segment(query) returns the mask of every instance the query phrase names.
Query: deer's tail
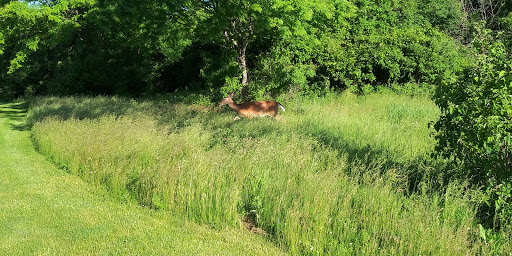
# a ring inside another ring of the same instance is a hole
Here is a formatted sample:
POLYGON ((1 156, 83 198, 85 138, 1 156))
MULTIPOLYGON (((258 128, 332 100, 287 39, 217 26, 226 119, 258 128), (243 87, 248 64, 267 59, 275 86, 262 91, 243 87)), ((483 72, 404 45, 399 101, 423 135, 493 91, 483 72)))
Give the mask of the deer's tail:
POLYGON ((281 103, 277 102, 277 103, 279 106, 283 111, 284 113, 285 109, 281 103))

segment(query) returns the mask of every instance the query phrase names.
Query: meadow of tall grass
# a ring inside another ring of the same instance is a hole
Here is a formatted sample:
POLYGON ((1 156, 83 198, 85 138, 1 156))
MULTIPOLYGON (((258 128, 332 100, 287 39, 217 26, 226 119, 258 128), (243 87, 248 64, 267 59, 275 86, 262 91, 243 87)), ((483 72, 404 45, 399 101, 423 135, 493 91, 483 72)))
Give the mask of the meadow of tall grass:
POLYGON ((283 121, 267 118, 232 120, 236 113, 227 108, 222 109, 212 106, 189 105, 162 98, 154 100, 137 100, 114 97, 98 97, 38 98, 33 101, 28 115, 34 143, 38 150, 58 165, 92 183, 104 186, 119 200, 136 200, 141 204, 214 227, 242 227, 251 222, 292 254, 317 255, 423 255, 427 254, 440 255, 512 254, 509 231, 503 231, 495 240, 483 239, 476 217, 481 198, 478 188, 471 187, 464 179, 451 179, 449 167, 443 161, 429 157, 435 142, 431 137, 428 123, 438 118, 439 110, 428 97, 410 97, 383 93, 359 97, 348 93, 305 99, 297 98, 283 102, 287 112, 281 113, 283 121))

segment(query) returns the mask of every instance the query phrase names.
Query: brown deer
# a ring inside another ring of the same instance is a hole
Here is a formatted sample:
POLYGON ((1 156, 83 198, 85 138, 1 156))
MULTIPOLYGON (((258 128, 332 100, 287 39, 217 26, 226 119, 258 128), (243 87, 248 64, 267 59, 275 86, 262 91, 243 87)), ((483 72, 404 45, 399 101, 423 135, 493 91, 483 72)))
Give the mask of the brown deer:
POLYGON ((284 112, 286 110, 281 104, 275 101, 267 101, 247 102, 240 104, 236 104, 232 98, 235 93, 231 93, 219 103, 219 107, 227 104, 235 111, 240 115, 235 117, 235 121, 241 117, 249 117, 247 118, 270 116, 280 120, 278 113, 279 106, 284 112))

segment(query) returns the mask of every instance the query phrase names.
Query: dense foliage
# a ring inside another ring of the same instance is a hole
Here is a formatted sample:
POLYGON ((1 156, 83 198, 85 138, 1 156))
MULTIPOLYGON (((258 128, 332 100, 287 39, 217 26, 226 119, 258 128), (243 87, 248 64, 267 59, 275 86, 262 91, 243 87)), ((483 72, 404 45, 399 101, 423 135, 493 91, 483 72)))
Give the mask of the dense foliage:
POLYGON ((247 87, 250 95, 255 99, 267 93, 282 93, 290 90, 308 93, 317 93, 330 88, 349 88, 356 91, 367 91, 380 86, 391 86, 397 88, 417 83, 425 87, 448 80, 463 68, 464 62, 459 47, 449 34, 461 21, 462 13, 457 1, 382 1, 376 0, 354 1, 341 0, 333 1, 322 0, 294 1, 281 0, 263 1, 190 1, 66 0, 62 1, 9 1, 0 10, 0 76, 2 93, 17 96, 27 93, 74 94, 78 93, 139 95, 149 93, 173 91, 177 89, 199 90, 213 96, 247 87))
POLYGON ((444 156, 453 159, 465 167, 464 174, 470 176, 476 183, 484 186, 487 191, 487 202, 491 210, 487 215, 498 218, 503 221, 509 220, 512 212, 512 75, 511 48, 506 45, 510 40, 510 35, 483 29, 479 31, 482 35, 481 40, 473 42, 486 53, 479 55, 475 68, 468 69, 459 79, 452 83, 441 86, 437 88, 436 102, 441 108, 443 113, 436 125, 438 142, 437 150, 444 156))

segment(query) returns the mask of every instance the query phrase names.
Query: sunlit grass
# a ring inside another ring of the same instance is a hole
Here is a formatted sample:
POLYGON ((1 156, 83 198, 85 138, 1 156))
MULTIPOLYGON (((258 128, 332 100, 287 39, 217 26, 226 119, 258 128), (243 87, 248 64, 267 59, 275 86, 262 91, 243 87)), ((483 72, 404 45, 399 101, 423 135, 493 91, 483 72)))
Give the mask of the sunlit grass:
MULTIPOLYGON (((30 140, 30 132, 25 128, 26 103, 0 105, 0 201, 0 255, 7 255, 283 255, 282 250, 269 242, 264 236, 257 236, 239 228, 214 229, 205 225, 199 225, 163 212, 154 211, 131 202, 123 203, 113 199, 104 191, 111 188, 88 184, 78 177, 58 169, 35 151, 30 140)), ((71 139, 77 136, 67 133, 61 135, 61 139, 68 141, 68 145, 56 144, 57 148, 75 144, 71 139)), ((92 149, 102 147, 97 144, 91 144, 92 149)), ((96 138, 92 137, 87 140, 94 143, 96 138)), ((57 159, 63 160, 72 153, 57 159)), ((92 173, 93 169, 81 169, 92 173)))
POLYGON ((290 122, 293 122, 296 130, 303 131, 317 137, 321 141, 333 147, 354 153, 362 153, 357 151, 370 151, 384 155, 389 159, 396 162, 402 162, 429 155, 434 145, 433 139, 429 137, 428 123, 437 120, 439 111, 435 104, 427 98, 411 98, 407 96, 403 96, 384 94, 376 94, 360 97, 347 93, 337 97, 321 98, 300 103, 292 103, 292 110, 303 114, 289 116, 290 122))
MULTIPOLYGON (((34 141, 40 151, 62 167, 92 183, 104 185, 113 196, 122 200, 137 200, 140 204, 164 210, 170 214, 218 227, 243 227, 242 221, 249 218, 293 254, 323 255, 328 254, 357 255, 378 254, 446 255, 477 254, 488 249, 478 237, 475 220, 479 197, 478 192, 463 181, 448 182, 443 173, 443 163, 429 157, 434 144, 427 123, 438 118, 439 110, 428 98, 413 98, 388 94, 378 94, 358 97, 348 93, 315 99, 295 99, 284 103, 287 111, 282 114, 283 122, 268 118, 233 120, 235 113, 228 109, 187 105, 165 101, 137 101, 119 98, 43 98, 35 101, 30 112, 34 141)), ((509 251, 510 247, 504 246, 500 250, 509 251)))

